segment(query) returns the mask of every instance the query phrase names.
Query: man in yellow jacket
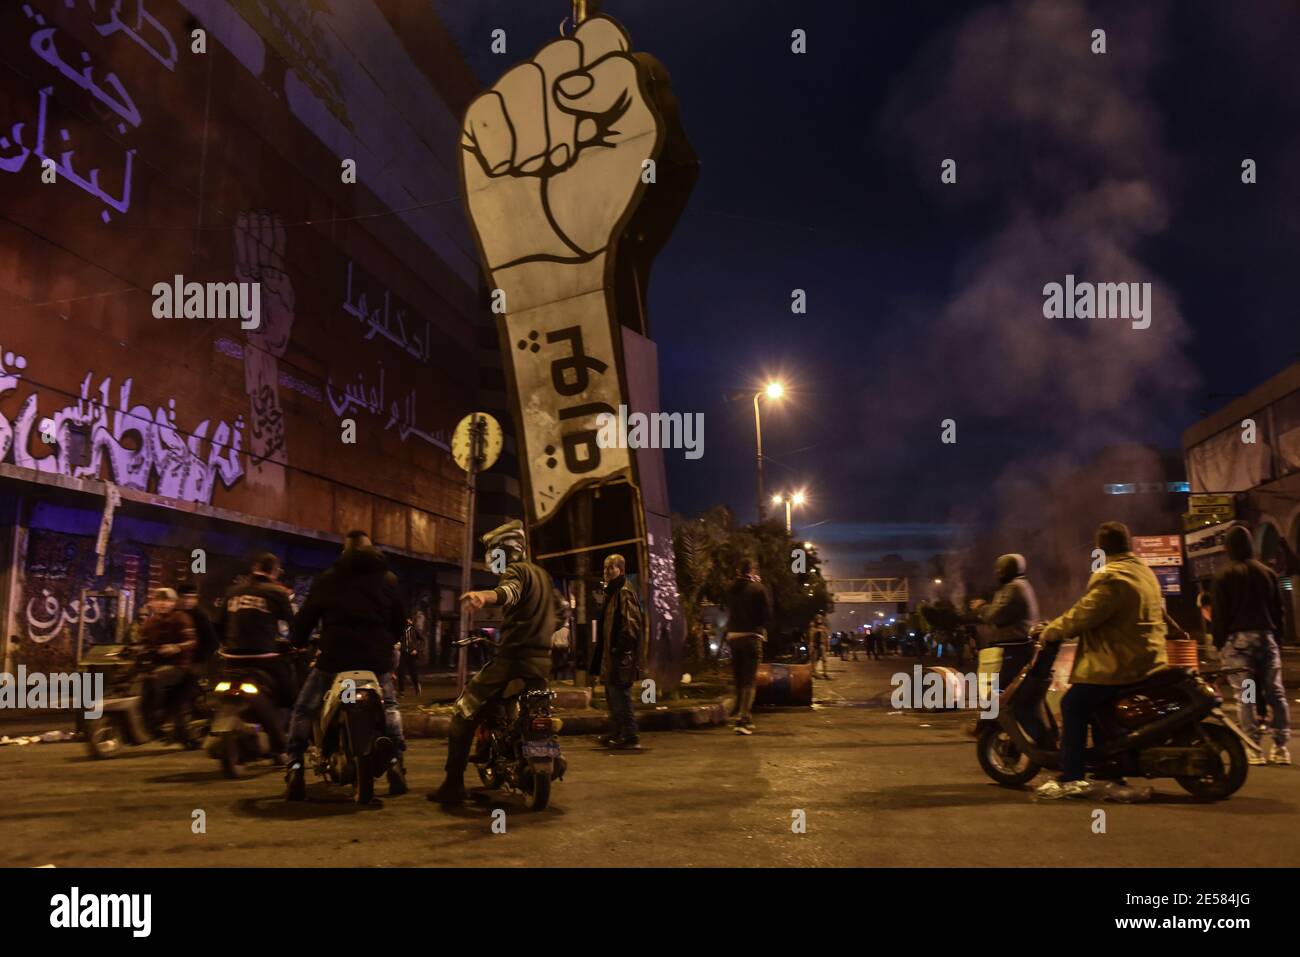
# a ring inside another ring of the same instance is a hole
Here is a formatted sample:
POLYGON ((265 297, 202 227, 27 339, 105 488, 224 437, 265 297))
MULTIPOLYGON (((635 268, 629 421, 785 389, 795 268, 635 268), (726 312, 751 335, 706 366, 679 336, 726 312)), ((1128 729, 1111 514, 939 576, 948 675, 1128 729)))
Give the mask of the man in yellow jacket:
POLYGON ((1120 692, 1122 687, 1139 681, 1167 666, 1166 637, 1168 623, 1181 630, 1166 614, 1158 581, 1150 568, 1132 553, 1129 530, 1123 523, 1105 522, 1097 529, 1096 544, 1105 554, 1105 566, 1091 576, 1085 594, 1071 609, 1047 625, 1041 636, 1045 645, 1078 636, 1079 642, 1070 679, 1072 685, 1062 700, 1061 776, 1039 787, 1034 794, 1039 800, 1087 795, 1092 788, 1085 775, 1085 756, 1089 716, 1120 692))

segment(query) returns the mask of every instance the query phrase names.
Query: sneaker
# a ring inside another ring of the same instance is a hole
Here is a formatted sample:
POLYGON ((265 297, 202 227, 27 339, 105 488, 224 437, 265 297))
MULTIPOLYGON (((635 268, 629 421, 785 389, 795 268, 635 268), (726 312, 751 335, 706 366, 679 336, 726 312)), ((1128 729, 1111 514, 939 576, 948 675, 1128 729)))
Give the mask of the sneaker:
POLYGON ((752 721, 738 721, 735 726, 735 733, 748 736, 754 734, 754 726, 752 721))
POLYGON ((600 747, 608 748, 615 746, 618 740, 616 736, 605 734, 596 738, 596 744, 600 747))
POLYGON ((1276 745, 1273 749, 1268 759, 1268 764, 1279 766, 1288 766, 1292 763, 1288 748, 1283 745, 1276 745))
POLYGON ((1037 801, 1079 797, 1083 797, 1089 795, 1093 789, 1092 783, 1085 780, 1080 780, 1065 782, 1051 780, 1036 788, 1033 794, 1033 799, 1037 801))
POLYGON ((437 790, 428 792, 426 796, 428 800, 447 806, 461 805, 466 801, 467 797, 463 782, 447 780, 437 790))
POLYGON ((305 801, 305 769, 301 760, 293 760, 288 766, 286 773, 286 800, 293 801, 305 801))
POLYGON ((636 735, 628 737, 616 739, 608 746, 614 749, 623 750, 634 750, 640 748, 639 739, 636 735))
POLYGON ((1269 762, 1262 747, 1257 746, 1255 747, 1246 749, 1248 765, 1257 766, 1265 765, 1269 762))
POLYGON ((404 765, 401 755, 393 758, 387 772, 388 794, 393 797, 404 795, 410 790, 406 780, 404 765))

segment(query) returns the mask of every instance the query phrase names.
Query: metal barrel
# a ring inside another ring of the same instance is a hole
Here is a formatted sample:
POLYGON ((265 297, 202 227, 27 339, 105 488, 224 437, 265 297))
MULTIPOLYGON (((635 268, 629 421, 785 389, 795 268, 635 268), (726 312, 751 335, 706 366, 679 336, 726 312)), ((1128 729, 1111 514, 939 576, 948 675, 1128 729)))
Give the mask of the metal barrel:
POLYGON ((810 664, 784 664, 763 662, 758 667, 755 689, 755 705, 792 706, 810 706, 812 702, 812 669, 810 664))

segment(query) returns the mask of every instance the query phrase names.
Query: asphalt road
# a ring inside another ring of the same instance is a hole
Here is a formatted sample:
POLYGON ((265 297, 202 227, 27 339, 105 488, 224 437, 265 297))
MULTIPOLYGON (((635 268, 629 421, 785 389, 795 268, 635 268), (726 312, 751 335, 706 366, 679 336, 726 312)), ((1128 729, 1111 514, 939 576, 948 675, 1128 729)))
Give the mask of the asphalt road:
POLYGON ((1124 806, 1094 800, 1033 804, 1026 793, 1000 789, 983 776, 957 716, 891 712, 886 702, 889 674, 912 663, 833 662, 833 681, 816 683, 821 701, 813 710, 759 713, 757 734, 744 738, 722 728, 645 735, 641 752, 604 752, 582 739, 562 738, 571 768, 545 813, 529 814, 517 799, 504 798, 505 834, 492 832, 492 804, 482 803, 447 812, 423 798, 440 777, 444 741, 414 740, 409 756, 413 792, 370 809, 354 806, 343 790, 313 783, 305 804, 284 803, 281 775, 269 766, 240 781, 226 781, 206 754, 151 746, 109 761, 93 761, 74 743, 0 748, 0 866, 313 866, 520 866, 917 866, 1040 865, 1293 866, 1300 862, 1300 768, 1252 768, 1246 786, 1226 803, 1196 804, 1171 780, 1157 781, 1153 802, 1124 806), (194 833, 191 825, 196 809, 206 816, 206 833, 194 833), (806 834, 791 830, 797 810, 806 818, 806 834), (1095 833, 1096 809, 1105 811, 1105 833, 1095 833))

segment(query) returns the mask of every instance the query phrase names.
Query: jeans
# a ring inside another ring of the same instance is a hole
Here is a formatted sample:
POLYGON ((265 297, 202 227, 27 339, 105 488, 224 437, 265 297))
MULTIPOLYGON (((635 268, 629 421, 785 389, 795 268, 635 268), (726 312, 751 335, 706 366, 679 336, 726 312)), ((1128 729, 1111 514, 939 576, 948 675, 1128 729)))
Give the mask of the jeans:
POLYGON ((739 723, 746 724, 752 723, 751 711, 755 696, 755 684, 761 652, 761 639, 756 635, 727 635, 731 653, 734 679, 736 687, 737 719, 739 723))
MULTIPOLYGON (((291 762, 301 762, 309 741, 313 722, 336 675, 312 668, 294 704, 290 726, 288 753, 291 762)), ((396 686, 393 673, 389 672, 379 676, 385 718, 386 732, 395 743, 399 751, 405 751, 406 745, 403 737, 401 718, 397 703, 396 686)))
POLYGON ((605 689, 610 715, 610 735, 624 740, 636 739, 638 733, 633 708, 632 685, 607 683, 605 689))
POLYGON ((409 676, 417 697, 421 694, 421 687, 418 656, 411 654, 400 654, 397 671, 398 691, 404 692, 405 678, 409 676))
POLYGON ((1086 748, 1088 724, 1095 711, 1118 694, 1123 686, 1115 686, 1077 683, 1072 685, 1062 699, 1061 772, 1060 780, 1064 782, 1082 780, 1086 777, 1086 748))
POLYGON ((1289 707, 1281 676, 1280 650, 1273 633, 1265 631, 1245 631, 1230 634, 1220 653, 1224 668, 1246 668, 1247 672, 1228 675, 1239 705, 1241 725, 1246 734, 1258 744, 1263 736, 1258 724, 1257 703, 1261 696, 1267 704, 1270 714, 1269 720, 1276 746, 1284 747, 1290 738, 1289 707), (1246 680, 1254 681, 1254 692, 1249 701, 1243 700, 1243 685, 1246 680))

